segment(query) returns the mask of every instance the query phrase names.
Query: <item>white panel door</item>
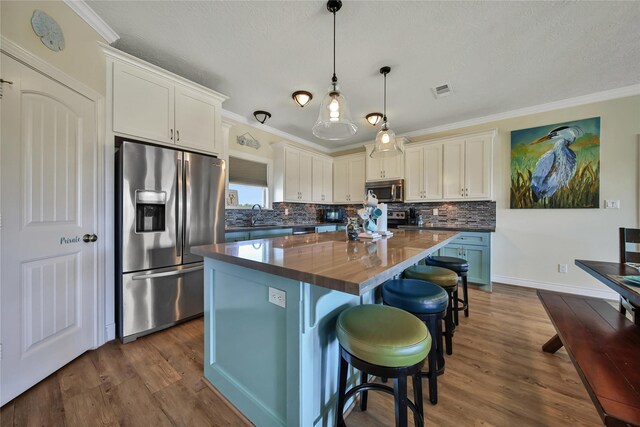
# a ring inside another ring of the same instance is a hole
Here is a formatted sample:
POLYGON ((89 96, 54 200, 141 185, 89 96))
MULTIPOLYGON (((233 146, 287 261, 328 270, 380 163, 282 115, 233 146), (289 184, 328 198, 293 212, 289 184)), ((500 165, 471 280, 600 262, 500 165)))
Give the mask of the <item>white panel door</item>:
POLYGON ((404 162, 405 158, 403 153, 399 153, 395 155, 387 158, 384 158, 382 162, 383 176, 385 180, 401 179, 404 178, 404 162))
POLYGON ((322 201, 326 203, 331 203, 333 200, 333 161, 324 159, 323 162, 323 196, 322 201))
POLYGON ((300 199, 301 201, 310 202, 312 201, 312 156, 304 152, 300 152, 299 157, 299 183, 300 199))
POLYGON ((443 196, 443 144, 437 143, 439 144, 431 144, 424 147, 424 177, 425 181, 424 194, 424 199, 429 200, 441 200, 443 196))
POLYGON ((313 157, 312 162, 312 201, 318 203, 323 202, 324 178, 324 160, 319 157, 313 157))
POLYGON ((450 141, 444 142, 443 151, 443 199, 460 199, 464 198, 464 140, 458 141, 450 141))
POLYGON ((216 154, 220 152, 219 147, 216 143, 216 128, 215 124, 216 110, 221 105, 218 101, 201 93, 179 85, 175 85, 175 140, 176 144, 186 147, 216 154))
POLYGON ((375 146, 373 145, 367 145, 366 148, 366 180, 367 182, 384 180, 383 167, 383 160, 380 158, 373 158, 369 156, 373 150, 375 146))
POLYGON ((466 149, 465 160, 465 197, 477 199, 482 198, 487 199, 491 197, 491 170, 490 166, 491 162, 491 139, 486 136, 466 140, 466 149))
POLYGON ((364 199, 365 189, 365 156, 349 159, 349 184, 348 201, 354 203, 362 203, 364 199))
POLYGON ((97 243, 83 242, 83 235, 93 235, 97 229, 97 179, 96 172, 97 152, 96 107, 94 102, 2 54, 2 79, 13 81, 13 85, 4 84, 4 95, 0 103, 1 114, 0 177, 2 226, 0 234, 1 262, 0 337, 2 344, 0 406, 57 370, 87 350, 95 346, 97 315, 95 295, 98 282, 97 243))
POLYGON ((300 156, 298 151, 294 150, 285 149, 284 192, 284 197, 285 201, 300 201, 299 180, 299 176, 300 156))
POLYGON ((333 203, 344 203, 348 202, 348 196, 349 190, 348 183, 349 159, 338 159, 334 161, 333 174, 333 203))
POLYGON ((166 143, 174 143, 174 84, 168 80, 133 66, 116 62, 113 71, 113 131, 166 143))
POLYGON ((413 201, 420 202, 424 199, 424 147, 412 147, 410 148, 406 148, 405 153, 406 157, 405 164, 405 201, 409 202, 413 201))

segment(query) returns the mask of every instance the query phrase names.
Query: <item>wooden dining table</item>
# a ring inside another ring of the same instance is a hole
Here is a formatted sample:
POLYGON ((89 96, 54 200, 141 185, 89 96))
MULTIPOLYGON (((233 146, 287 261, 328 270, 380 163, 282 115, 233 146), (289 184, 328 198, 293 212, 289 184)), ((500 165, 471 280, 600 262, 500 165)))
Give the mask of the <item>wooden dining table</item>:
POLYGON ((622 276, 640 275, 638 270, 623 263, 598 261, 582 260, 575 259, 575 264, 580 268, 616 292, 630 303, 633 308, 632 316, 636 325, 640 325, 640 286, 635 286, 623 280, 622 276))

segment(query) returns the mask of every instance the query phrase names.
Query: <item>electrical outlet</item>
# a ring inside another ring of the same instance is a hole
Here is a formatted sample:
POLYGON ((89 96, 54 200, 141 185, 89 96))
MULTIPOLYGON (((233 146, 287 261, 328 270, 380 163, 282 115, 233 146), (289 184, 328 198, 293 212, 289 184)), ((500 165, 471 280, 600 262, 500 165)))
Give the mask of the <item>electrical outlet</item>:
POLYGON ((432 212, 434 216, 438 216, 439 215, 438 210, 436 207, 432 212))
POLYGON ((605 200, 605 209, 620 209, 620 200, 605 200))
POLYGON ((568 271, 568 269, 567 264, 558 264, 558 272, 561 273, 567 273, 568 271))
POLYGON ((288 216, 289 214, 289 209, 287 208, 285 208, 284 213, 285 216, 288 216))
POLYGON ((281 307, 286 308, 286 292, 282 290, 270 287, 269 288, 269 302, 273 304, 277 305, 281 307))

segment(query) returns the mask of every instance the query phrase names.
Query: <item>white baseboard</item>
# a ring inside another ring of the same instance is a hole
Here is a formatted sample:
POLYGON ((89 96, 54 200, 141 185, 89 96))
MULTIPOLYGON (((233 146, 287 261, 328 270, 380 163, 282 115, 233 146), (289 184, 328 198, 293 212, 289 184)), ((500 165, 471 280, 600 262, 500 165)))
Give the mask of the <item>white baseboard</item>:
POLYGON ((115 329, 115 323, 112 323, 105 326, 105 343, 107 342, 115 339, 116 332, 115 329))
POLYGON ((559 292, 606 299, 611 300, 618 300, 619 296, 615 291, 608 289, 602 289, 586 288, 574 285, 556 283, 535 281, 532 280, 496 275, 492 276, 492 282, 537 289, 549 290, 559 292))

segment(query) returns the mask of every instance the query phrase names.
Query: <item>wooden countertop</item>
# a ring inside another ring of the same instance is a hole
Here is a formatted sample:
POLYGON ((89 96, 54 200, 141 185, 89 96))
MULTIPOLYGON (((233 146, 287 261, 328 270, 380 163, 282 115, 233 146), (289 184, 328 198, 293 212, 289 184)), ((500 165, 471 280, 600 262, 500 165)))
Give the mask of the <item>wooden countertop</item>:
POLYGON ((191 249, 193 253, 206 257, 339 291, 357 295, 361 295, 376 287, 443 246, 459 233, 456 232, 417 230, 394 230, 394 236, 373 242, 367 241, 347 241, 345 231, 302 235, 200 246, 191 249))

